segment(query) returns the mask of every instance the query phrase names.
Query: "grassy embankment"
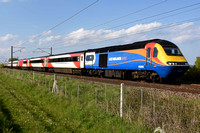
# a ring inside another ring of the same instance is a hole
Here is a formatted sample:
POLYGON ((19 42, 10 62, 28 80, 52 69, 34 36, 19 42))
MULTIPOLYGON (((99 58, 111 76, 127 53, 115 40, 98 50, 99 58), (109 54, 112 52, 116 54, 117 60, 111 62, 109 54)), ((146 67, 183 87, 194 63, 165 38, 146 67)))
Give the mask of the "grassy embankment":
POLYGON ((119 132, 152 132, 155 128, 160 127, 167 132, 200 132, 200 99, 186 99, 182 97, 164 93, 156 92, 142 91, 142 101, 141 98, 141 91, 133 88, 125 88, 124 116, 123 120, 119 118, 119 103, 120 91, 119 87, 115 87, 107 85, 106 88, 106 98, 105 95, 105 85, 90 82, 86 82, 70 79, 66 77, 58 77, 59 94, 49 92, 49 80, 52 87, 53 83, 53 76, 47 76, 35 73, 35 81, 32 81, 33 73, 19 71, 17 70, 9 70, 3 72, 0 77, 1 91, 0 97, 2 109, 0 115, 0 119, 4 124, 2 123, 3 131, 10 130, 16 131, 20 130, 24 131, 53 132, 119 132))
MULTIPOLYGON (((143 132, 141 131, 147 132, 148 130, 143 126, 136 125, 127 123, 127 122, 117 116, 112 115, 111 113, 107 113, 102 109, 97 107, 94 103, 94 99, 93 90, 88 93, 84 93, 84 91, 91 90, 92 83, 85 84, 82 81, 83 86, 80 87, 79 98, 77 98, 77 92, 70 89, 76 87, 80 83, 76 81, 69 81, 69 79, 65 79, 68 81, 67 86, 67 94, 66 98, 62 93, 58 94, 50 92, 48 87, 38 81, 32 82, 30 73, 23 73, 23 80, 18 78, 22 78, 16 70, 15 73, 11 73, 8 71, 0 74, 0 132, 143 132)), ((34 78, 42 78, 42 76, 37 74, 34 78)))

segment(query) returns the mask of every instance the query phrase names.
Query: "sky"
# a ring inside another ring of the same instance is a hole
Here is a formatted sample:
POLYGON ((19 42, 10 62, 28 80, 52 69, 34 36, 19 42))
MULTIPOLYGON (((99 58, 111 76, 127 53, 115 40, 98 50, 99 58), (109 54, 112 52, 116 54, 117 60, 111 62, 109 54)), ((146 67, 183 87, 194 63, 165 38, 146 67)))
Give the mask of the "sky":
POLYGON ((194 65, 197 56, 200 56, 200 0, 116 0, 0 0, 0 62, 7 61, 10 57, 11 46, 14 46, 14 57, 21 59, 48 55, 52 46, 53 54, 58 54, 78 51, 95 48, 125 44, 152 39, 164 39, 173 42, 178 46, 190 65, 194 65))

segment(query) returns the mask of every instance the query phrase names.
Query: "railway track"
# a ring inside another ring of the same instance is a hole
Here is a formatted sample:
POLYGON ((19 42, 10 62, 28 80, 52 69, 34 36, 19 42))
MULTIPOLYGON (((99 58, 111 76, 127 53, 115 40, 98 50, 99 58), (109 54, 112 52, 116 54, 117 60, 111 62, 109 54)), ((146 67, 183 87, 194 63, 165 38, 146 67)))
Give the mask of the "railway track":
MULTIPOLYGON (((185 95, 189 94, 190 95, 197 95, 199 96, 196 96, 200 98, 200 85, 196 84, 182 84, 178 85, 170 84, 150 83, 143 81, 137 81, 127 80, 117 79, 105 78, 99 77, 89 76, 73 75, 69 74, 55 73, 59 76, 66 76, 71 78, 80 80, 85 81, 89 81, 99 83, 105 84, 104 83, 116 86, 118 86, 121 84, 119 83, 124 83, 126 87, 132 88, 130 87, 138 88, 142 88, 153 91, 166 91, 172 93, 172 92, 176 93, 180 93, 185 95)), ((43 74, 50 75, 54 75, 54 73, 46 72, 42 72, 34 71, 43 74)))

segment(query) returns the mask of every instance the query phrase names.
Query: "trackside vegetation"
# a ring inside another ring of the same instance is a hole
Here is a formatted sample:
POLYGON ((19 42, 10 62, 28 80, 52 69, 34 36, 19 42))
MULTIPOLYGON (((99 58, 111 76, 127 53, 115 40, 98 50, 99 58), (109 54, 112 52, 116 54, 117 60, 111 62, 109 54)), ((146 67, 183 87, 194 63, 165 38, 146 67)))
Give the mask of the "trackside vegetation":
MULTIPOLYGON (((12 69, 0 69, 0 119, 0 132, 134 132, 153 132, 157 129, 161 129, 166 132, 186 132, 191 133, 196 132, 200 132, 200 99, 194 95, 188 94, 192 97, 185 97, 181 95, 177 95, 173 92, 168 93, 154 90, 148 91, 141 87, 132 87, 134 88, 125 87, 124 96, 123 118, 119 118, 120 110, 120 90, 119 86, 112 86, 108 84, 98 84, 98 83, 82 81, 81 79, 77 80, 66 77, 58 77, 58 85, 59 91, 53 93, 52 90, 54 75, 45 75, 34 72, 30 72, 12 69)), ((187 93, 182 94, 187 96, 187 93)))
POLYGON ((200 84, 200 68, 198 68, 195 66, 191 66, 188 70, 182 77, 178 79, 179 82, 189 84, 200 84))
POLYGON ((182 83, 193 84, 200 84, 200 57, 196 57, 195 65, 194 66, 190 66, 190 67, 186 73, 180 78, 177 80, 182 83))
MULTIPOLYGON (((82 100, 78 100, 76 96, 72 94, 68 94, 69 98, 63 95, 50 92, 48 88, 44 85, 36 81, 28 80, 24 72, 24 80, 20 80, 17 76, 12 76, 8 75, 8 72, 4 73, 0 72, 0 77, 0 132, 6 133, 9 132, 67 132, 146 132, 151 131, 144 126, 139 125, 128 122, 116 116, 111 113, 107 113, 102 109, 97 107, 94 102, 89 100, 94 96, 89 97, 88 95, 88 102, 83 102, 82 100)), ((74 85, 68 85, 68 89, 74 85)))
POLYGON ((2 64, 0 64, 0 68, 3 68, 5 66, 2 64))

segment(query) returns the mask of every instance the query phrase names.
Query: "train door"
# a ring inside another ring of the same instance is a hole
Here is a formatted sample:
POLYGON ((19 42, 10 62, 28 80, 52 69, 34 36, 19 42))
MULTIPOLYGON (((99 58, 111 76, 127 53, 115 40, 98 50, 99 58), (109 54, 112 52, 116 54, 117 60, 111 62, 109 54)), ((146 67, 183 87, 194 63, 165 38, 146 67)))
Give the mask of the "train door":
POLYGON ((47 60, 49 59, 45 58, 44 61, 44 67, 47 67, 47 60))
POLYGON ((99 67, 107 67, 107 59, 108 61, 107 57, 108 59, 108 54, 100 54, 99 57, 99 67))
POLYGON ((81 55, 80 64, 80 68, 84 68, 84 54, 81 55))
POLYGON ((147 44, 146 51, 146 59, 145 64, 147 69, 152 69, 150 68, 154 67, 154 65, 153 61, 156 57, 157 59, 158 52, 157 48, 153 46, 155 46, 155 44, 149 44, 148 46, 147 44))
POLYGON ((149 47, 146 47, 146 56, 145 65, 147 70, 150 70, 152 66, 152 57, 153 49, 150 45, 149 47))
POLYGON ((30 67, 30 60, 27 60, 27 66, 30 67))

